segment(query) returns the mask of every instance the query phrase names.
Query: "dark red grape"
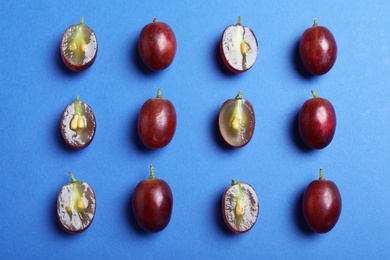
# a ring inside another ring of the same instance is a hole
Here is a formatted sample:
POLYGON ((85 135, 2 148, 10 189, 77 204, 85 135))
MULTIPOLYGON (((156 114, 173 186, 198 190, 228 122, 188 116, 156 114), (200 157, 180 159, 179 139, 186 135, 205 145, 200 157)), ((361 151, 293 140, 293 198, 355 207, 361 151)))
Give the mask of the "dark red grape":
POLYGON ((325 180, 324 178, 322 169, 320 169, 320 176, 319 180, 312 181, 308 186, 304 194, 302 202, 303 214, 307 224, 314 231, 320 233, 325 233, 330 231, 336 224, 340 216, 342 208, 342 202, 340 193, 335 183, 329 180, 325 180))
POLYGON ((161 89, 158 89, 158 93, 156 98, 152 98, 146 101, 143 105, 140 111, 138 119, 138 130, 139 136, 143 144, 147 147, 152 149, 161 148, 167 145, 172 139, 174 135, 176 128, 176 111, 174 106, 169 100, 162 97, 161 89))
POLYGON ((142 229, 148 232, 158 232, 164 229, 169 224, 171 217, 173 205, 173 196, 169 185, 164 180, 156 178, 153 165, 150 165, 150 175, 149 179, 141 181, 136 187, 132 199, 132 206, 136 221, 142 229))
POLYGON ((60 224, 63 229, 69 232, 74 233, 82 232, 88 228, 92 222, 94 218, 96 207, 96 201, 94 192, 92 188, 89 184, 85 182, 77 181, 74 177, 72 173, 69 173, 71 178, 71 183, 65 184, 61 189, 58 195, 57 206, 57 213, 60 224))
POLYGON ((221 38, 220 43, 220 52, 224 63, 229 70, 235 73, 243 72, 246 71, 252 67, 256 60, 258 52, 258 45, 256 37, 253 31, 248 27, 241 25, 241 17, 238 17, 238 21, 237 24, 228 26, 224 31, 221 38))
POLYGON ((257 220, 259 212, 259 203, 257 195, 255 191, 252 186, 247 183, 243 182, 238 182, 233 180, 231 185, 224 191, 222 201, 222 212, 224 220, 229 229, 236 233, 244 233, 250 230, 255 224, 257 220))
POLYGON ((81 18, 80 24, 73 25, 67 28, 64 33, 61 40, 60 49, 62 59, 66 66, 70 69, 74 71, 83 71, 89 68, 94 62, 96 58, 98 49, 98 45, 96 36, 93 30, 89 27, 84 24, 84 18, 81 18))
POLYGON ((175 34, 169 25, 163 22, 159 22, 155 17, 153 22, 146 25, 142 30, 139 37, 138 47, 139 53, 143 61, 150 69, 158 71, 166 68, 173 62, 176 52, 177 47, 175 34))
POLYGON ((309 147, 317 149, 321 149, 329 145, 332 140, 333 139, 336 127, 336 116, 334 108, 332 104, 327 100, 323 98, 318 97, 316 93, 312 90, 313 97, 305 102, 302 107, 299 114, 298 123, 299 131, 300 135, 303 140, 309 147))
POLYGON ((334 36, 325 26, 319 26, 316 18, 312 27, 307 29, 303 34, 300 40, 299 47, 299 51, 302 62, 306 69, 310 72, 315 75, 321 75, 327 73, 333 66, 336 60, 337 56, 337 45, 334 36))
POLYGON ((236 97, 236 98, 225 101, 222 106, 219 113, 219 129, 221 134, 223 138, 230 146, 235 147, 241 147, 247 144, 251 139, 253 135, 255 126, 255 117, 254 110, 250 101, 242 98, 241 90, 236 97))
POLYGON ((64 110, 61 117, 60 128, 63 138, 67 144, 71 147, 76 149, 81 148, 88 146, 93 139, 96 131, 96 121, 94 113, 90 106, 86 103, 81 101, 79 96, 77 96, 75 101, 68 105, 64 110))

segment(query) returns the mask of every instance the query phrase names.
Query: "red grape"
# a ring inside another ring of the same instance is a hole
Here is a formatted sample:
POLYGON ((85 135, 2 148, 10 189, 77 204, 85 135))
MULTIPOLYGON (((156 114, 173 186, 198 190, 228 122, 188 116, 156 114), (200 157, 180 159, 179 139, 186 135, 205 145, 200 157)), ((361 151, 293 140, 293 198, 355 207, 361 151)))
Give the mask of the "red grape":
POLYGON ((176 111, 174 106, 168 99, 162 98, 161 89, 158 89, 158 93, 156 98, 152 98, 146 101, 143 105, 139 114, 138 121, 138 130, 139 136, 143 144, 147 147, 152 149, 161 148, 167 145, 172 139, 174 135, 176 128, 176 111))
POLYGON ((138 47, 139 53, 143 61, 150 69, 158 71, 166 68, 173 62, 176 52, 177 47, 175 34, 169 25, 163 22, 158 22, 156 18, 154 18, 153 22, 146 25, 142 30, 139 37, 138 47))
POLYGON ((155 177, 153 164, 150 167, 150 175, 149 179, 141 181, 136 187, 132 199, 132 205, 135 218, 142 229, 148 232, 158 232, 164 229, 168 225, 171 218, 173 203, 173 197, 172 192, 168 184, 163 180, 155 177))
POLYGON ((74 177, 72 173, 69 173, 72 181, 68 184, 65 184, 61 189, 58 195, 57 206, 57 212, 58 218, 62 228, 69 232, 74 233, 81 232, 88 228, 92 222, 94 218, 96 207, 96 201, 94 192, 92 188, 89 184, 85 182, 77 181, 74 177))
POLYGON ((96 36, 93 30, 89 27, 84 25, 84 18, 81 18, 80 24, 73 25, 67 28, 63 34, 60 46, 61 56, 63 61, 68 68, 74 71, 82 71, 88 69, 94 62, 96 58, 98 49, 98 45, 96 36))
POLYGON ((86 103, 81 101, 79 96, 77 96, 75 101, 68 105, 63 111, 60 124, 60 128, 63 138, 67 144, 71 147, 76 149, 83 148, 89 145, 93 139, 96 131, 96 121, 94 113, 90 106, 86 103))
POLYGON ((340 193, 335 183, 329 180, 325 180, 324 178, 322 169, 320 169, 320 176, 319 180, 312 181, 308 186, 304 194, 302 202, 303 214, 307 224, 314 231, 320 233, 325 233, 330 231, 336 224, 340 216, 342 207, 342 202, 340 193))
POLYGON ((241 90, 236 97, 236 98, 225 101, 222 106, 219 113, 219 129, 221 134, 223 138, 230 146, 235 147, 241 147, 247 144, 251 139, 253 135, 255 126, 255 117, 254 110, 250 101, 242 98, 241 90))
POLYGON ((222 212, 224 220, 227 225, 229 229, 236 233, 244 233, 250 230, 255 224, 257 220, 259 212, 259 203, 257 195, 255 191, 252 186, 247 183, 243 182, 238 182, 233 180, 231 185, 227 187, 223 194, 222 203, 222 212))
POLYGON ((316 18, 312 27, 307 29, 303 34, 300 40, 299 47, 299 51, 302 62, 306 69, 310 72, 315 75, 321 75, 327 73, 333 66, 336 60, 337 56, 337 45, 335 39, 333 35, 325 26, 319 26, 316 18))
POLYGON ((309 147, 317 149, 321 149, 329 145, 332 140, 333 139, 336 127, 336 116, 334 108, 332 104, 327 100, 323 98, 318 97, 316 93, 312 90, 313 97, 305 102, 302 107, 300 111, 298 121, 299 131, 300 135, 303 140, 309 147))
POLYGON ((241 25, 241 17, 238 17, 238 21, 237 24, 228 26, 224 31, 221 38, 220 43, 220 52, 224 63, 229 70, 235 73, 243 72, 246 71, 252 67, 256 60, 258 52, 258 46, 256 37, 253 31, 248 27, 241 25))

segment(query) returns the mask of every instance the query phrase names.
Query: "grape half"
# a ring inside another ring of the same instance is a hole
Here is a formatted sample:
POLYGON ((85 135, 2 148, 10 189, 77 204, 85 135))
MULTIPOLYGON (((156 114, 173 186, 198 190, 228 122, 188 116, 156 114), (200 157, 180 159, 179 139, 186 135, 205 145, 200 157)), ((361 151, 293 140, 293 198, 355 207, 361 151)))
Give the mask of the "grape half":
POLYGON ((236 97, 236 98, 225 101, 220 110, 219 115, 219 129, 221 134, 223 138, 230 146, 235 147, 241 147, 247 144, 251 139, 253 135, 255 126, 255 114, 251 102, 247 100, 242 98, 242 92, 240 91, 236 97))
POLYGON ((70 69, 77 72, 86 70, 93 64, 96 58, 98 49, 98 45, 96 36, 93 30, 89 27, 84 24, 84 18, 81 18, 80 24, 73 25, 67 28, 63 34, 60 46, 60 50, 62 59, 66 66, 70 69))
POLYGON ((236 180, 232 180, 232 184, 224 191, 222 202, 222 211, 224 220, 227 225, 229 229, 236 233, 244 233, 250 230, 255 224, 257 220, 259 212, 259 201, 256 193, 252 186, 247 183, 243 182, 237 182, 236 180))
POLYGON ((63 111, 60 124, 60 128, 62 136, 66 143, 71 147, 76 149, 83 148, 89 145, 93 139, 96 131, 96 121, 94 113, 90 106, 86 103, 81 101, 79 96, 77 96, 75 101, 68 105, 63 111))
POLYGON ((72 173, 69 173, 71 178, 71 183, 65 184, 61 189, 58 195, 57 206, 57 212, 58 218, 62 228, 69 232, 74 233, 81 232, 88 228, 94 219, 96 207, 96 203, 95 194, 92 188, 89 184, 85 182, 77 181, 74 177, 72 173))
POLYGON ((220 52, 224 63, 229 70, 235 73, 244 72, 251 68, 254 64, 256 60, 258 52, 258 45, 256 37, 253 31, 248 27, 241 25, 241 17, 238 17, 238 21, 236 25, 232 25, 227 27, 224 31, 221 38, 220 43, 220 52))

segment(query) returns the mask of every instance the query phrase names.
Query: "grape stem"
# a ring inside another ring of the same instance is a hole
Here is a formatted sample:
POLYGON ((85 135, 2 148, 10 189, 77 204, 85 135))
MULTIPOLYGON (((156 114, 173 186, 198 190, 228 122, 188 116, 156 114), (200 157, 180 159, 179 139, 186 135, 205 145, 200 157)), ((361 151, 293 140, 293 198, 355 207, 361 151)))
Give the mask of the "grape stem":
POLYGON ((156 179, 156 177, 154 171, 154 167, 151 163, 150 165, 150 174, 149 179, 154 180, 152 179, 156 179))
POLYGON ((316 18, 314 18, 314 22, 313 27, 318 26, 318 19, 316 18))
POLYGON ((236 25, 241 26, 242 26, 241 21, 241 16, 238 16, 238 20, 236 25))
POLYGON ((314 98, 318 98, 319 97, 315 91, 313 90, 311 90, 311 92, 314 98))
POLYGON ((158 88, 157 93, 158 91, 157 96, 156 98, 162 98, 162 92, 160 88, 158 88))
POLYGON ((76 97, 76 100, 74 101, 75 111, 77 115, 81 116, 82 115, 81 108, 81 104, 80 97, 78 94, 76 97))
POLYGON ((320 170, 320 175, 319 180, 324 180, 325 178, 324 177, 323 170, 321 167, 320 169, 319 172, 320 170))
POLYGON ((242 91, 240 90, 235 98, 236 99, 242 99, 242 91))
POLYGON ((77 181, 72 173, 73 172, 69 172, 70 178, 71 178, 71 182, 73 183, 77 182, 77 181))

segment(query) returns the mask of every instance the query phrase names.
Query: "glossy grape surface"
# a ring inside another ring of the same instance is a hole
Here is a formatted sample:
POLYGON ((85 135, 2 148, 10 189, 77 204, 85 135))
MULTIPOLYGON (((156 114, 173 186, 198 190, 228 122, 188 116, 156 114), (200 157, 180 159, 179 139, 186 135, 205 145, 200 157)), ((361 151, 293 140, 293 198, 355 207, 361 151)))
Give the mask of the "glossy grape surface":
POLYGON ((81 232, 88 228, 94 219, 96 207, 96 203, 95 194, 92 188, 88 183, 75 180, 74 176, 70 172, 72 182, 63 186, 59 192, 57 202, 57 212, 58 218, 62 228, 67 231, 73 233, 81 232))
POLYGON ((337 56, 337 45, 334 37, 332 33, 327 28, 323 26, 318 26, 316 18, 312 27, 307 29, 303 34, 300 40, 299 47, 299 51, 302 62, 306 69, 310 72, 315 75, 322 75, 328 72, 332 68, 335 63, 337 56))
POLYGON ((73 148, 78 149, 83 148, 89 145, 93 139, 96 131, 96 121, 94 113, 90 106, 86 103, 79 100, 81 99, 77 96, 75 101, 68 105, 64 110, 61 117, 60 124, 60 128, 62 136, 67 145, 73 148), (76 121, 82 121, 83 126, 77 125, 73 128, 71 123, 76 121))
POLYGON ((136 187, 132 199, 132 205, 135 218, 142 229, 148 232, 158 232, 163 230, 169 223, 171 218, 173 206, 173 196, 169 185, 164 180, 155 178, 154 169, 152 165, 150 167, 150 175, 149 179, 141 181, 136 187))
POLYGON ((342 202, 340 193, 338 188, 335 183, 329 180, 325 180, 323 176, 322 169, 320 169, 320 176, 319 180, 312 181, 308 186, 304 194, 302 202, 303 214, 307 224, 314 231, 320 233, 325 233, 330 231, 336 224, 340 216, 342 208, 342 202))
POLYGON ((225 65, 231 72, 237 73, 246 71, 251 68, 254 64, 256 60, 258 52, 258 46, 257 39, 253 31, 248 27, 241 25, 241 19, 239 16, 237 24, 228 26, 224 31, 221 37, 220 44, 220 51, 222 58, 225 65))
POLYGON ((144 145, 149 148, 154 149, 161 148, 167 145, 172 139, 176 130, 176 111, 174 105, 168 99, 162 98, 161 90, 158 88, 158 93, 156 98, 152 98, 146 101, 143 105, 140 111, 138 119, 138 133, 141 140, 144 145))
POLYGON ((220 109, 218 123, 220 132, 222 136, 226 143, 233 147, 241 147, 247 144, 251 139, 253 135, 255 126, 255 114, 251 102, 247 100, 242 98, 241 92, 239 92, 236 98, 225 101, 220 109))
POLYGON ((302 139, 309 147, 316 149, 322 149, 329 145, 333 138, 335 133, 336 127, 336 114, 333 105, 326 99, 317 96, 317 94, 312 90, 313 97, 305 102, 302 107, 299 114, 298 121, 299 132, 302 139))
POLYGON ((257 220, 259 212, 259 201, 256 193, 252 186, 247 183, 243 182, 238 182, 233 180, 231 185, 224 191, 222 201, 222 212, 224 220, 229 229, 236 233, 244 233, 250 230, 255 224, 257 220))
POLYGON ((83 71, 89 68, 94 62, 96 58, 98 50, 98 45, 96 36, 93 30, 89 27, 84 24, 84 19, 82 18, 79 24, 73 25, 67 28, 64 33, 61 40, 60 49, 62 59, 66 66, 70 69, 74 71, 83 71))
POLYGON ((173 61, 176 54, 176 49, 177 47, 175 34, 169 25, 163 22, 159 22, 155 18, 152 23, 146 25, 142 30, 139 37, 138 47, 139 53, 142 59, 146 66, 153 70, 158 71, 166 69, 173 61))

